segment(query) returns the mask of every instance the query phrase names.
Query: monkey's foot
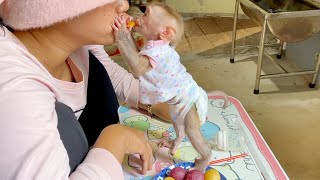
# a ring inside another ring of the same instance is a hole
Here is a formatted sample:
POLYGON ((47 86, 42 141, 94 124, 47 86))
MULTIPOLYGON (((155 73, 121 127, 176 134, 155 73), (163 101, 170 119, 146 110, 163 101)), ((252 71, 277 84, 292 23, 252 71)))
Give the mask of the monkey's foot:
POLYGON ((196 169, 202 171, 200 172, 205 172, 206 169, 210 161, 210 159, 208 158, 203 158, 199 159, 195 159, 195 164, 194 168, 191 169, 196 169))

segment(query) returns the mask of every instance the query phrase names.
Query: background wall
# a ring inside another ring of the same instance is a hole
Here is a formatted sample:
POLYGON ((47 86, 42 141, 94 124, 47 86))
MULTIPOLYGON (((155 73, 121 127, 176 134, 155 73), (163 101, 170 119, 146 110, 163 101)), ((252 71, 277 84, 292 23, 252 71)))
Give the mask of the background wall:
MULTIPOLYGON (((166 3, 171 6, 176 8, 180 13, 185 14, 196 14, 203 15, 210 14, 208 15, 228 16, 232 16, 234 11, 235 5, 235 0, 166 0, 166 3)), ((242 11, 241 12, 243 15, 242 11)))

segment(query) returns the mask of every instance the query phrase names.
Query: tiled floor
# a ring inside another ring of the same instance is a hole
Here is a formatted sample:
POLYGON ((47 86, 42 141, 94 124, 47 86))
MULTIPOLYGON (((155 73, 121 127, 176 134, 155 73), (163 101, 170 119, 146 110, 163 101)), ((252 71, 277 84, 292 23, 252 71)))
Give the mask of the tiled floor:
MULTIPOLYGON (((205 18, 196 18, 190 19, 185 21, 185 35, 180 44, 177 48, 178 51, 182 53, 188 52, 192 52, 196 53, 205 51, 231 42, 232 38, 233 19, 229 18, 220 17, 209 17, 205 18)), ((237 40, 251 35, 256 33, 260 31, 260 28, 254 23, 250 20, 247 19, 243 20, 239 20, 239 26, 237 26, 238 31, 237 36, 237 40)))
MULTIPOLYGON (((210 91, 219 89, 240 100, 273 152, 288 175, 290 179, 303 180, 307 180, 320 179, 320 144, 318 138, 320 135, 320 106, 319 89, 309 89, 307 86, 310 80, 310 76, 302 76, 273 79, 266 79, 261 81, 260 91, 260 95, 253 95, 253 90, 256 70, 257 50, 246 51, 242 50, 237 51, 235 64, 229 64, 229 58, 231 43, 231 36, 233 21, 231 18, 216 18, 208 17, 206 18, 186 18, 185 25, 185 35, 177 49, 181 56, 181 61, 200 86, 202 86, 206 91, 210 91)), ((259 33, 260 28, 250 20, 240 20, 238 28, 238 39, 237 44, 257 44, 259 41, 259 33)), ((262 70, 269 73, 276 71, 273 65, 265 59, 262 70)), ((279 61, 284 66, 290 69, 296 69, 295 65, 288 59, 285 58, 279 61)), ((120 64, 125 66, 119 55, 111 57, 120 64)), ((115 50, 115 47, 106 47, 107 51, 112 54, 115 50)), ((128 13, 137 12, 133 7, 128 13)), ((274 39, 269 35, 267 40, 274 41, 274 39)))

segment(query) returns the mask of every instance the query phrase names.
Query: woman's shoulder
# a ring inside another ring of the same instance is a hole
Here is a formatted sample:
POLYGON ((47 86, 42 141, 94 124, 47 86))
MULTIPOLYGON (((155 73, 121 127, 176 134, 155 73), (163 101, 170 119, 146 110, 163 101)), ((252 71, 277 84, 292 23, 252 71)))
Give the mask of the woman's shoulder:
POLYGON ((44 68, 39 61, 37 61, 35 57, 30 54, 27 50, 16 42, 9 39, 0 38, 0 87, 4 88, 5 87, 9 88, 20 87, 24 87, 27 83, 29 87, 33 84, 34 86, 42 89, 44 88, 48 89, 48 86, 54 82, 52 78, 48 72, 44 68))
POLYGON ((0 36, 0 62, 3 63, 9 63, 13 65, 14 64, 25 63, 29 61, 33 61, 32 56, 28 51, 26 47, 24 47, 24 45, 15 38, 12 37, 8 35, 4 35, 6 36, 0 36))
POLYGON ((10 41, 6 41, 0 40, 0 73, 2 77, 9 76, 20 76, 23 74, 39 74, 44 73, 40 63, 36 61, 34 57, 30 54, 29 54, 27 50, 15 43, 10 41))

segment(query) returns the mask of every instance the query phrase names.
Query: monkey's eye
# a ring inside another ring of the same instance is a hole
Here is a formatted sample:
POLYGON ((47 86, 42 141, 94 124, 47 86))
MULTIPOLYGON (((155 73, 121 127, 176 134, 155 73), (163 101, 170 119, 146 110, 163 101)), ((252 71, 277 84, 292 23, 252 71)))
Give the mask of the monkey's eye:
POLYGON ((146 6, 145 5, 141 5, 140 4, 139 9, 142 13, 145 13, 146 11, 146 6))

